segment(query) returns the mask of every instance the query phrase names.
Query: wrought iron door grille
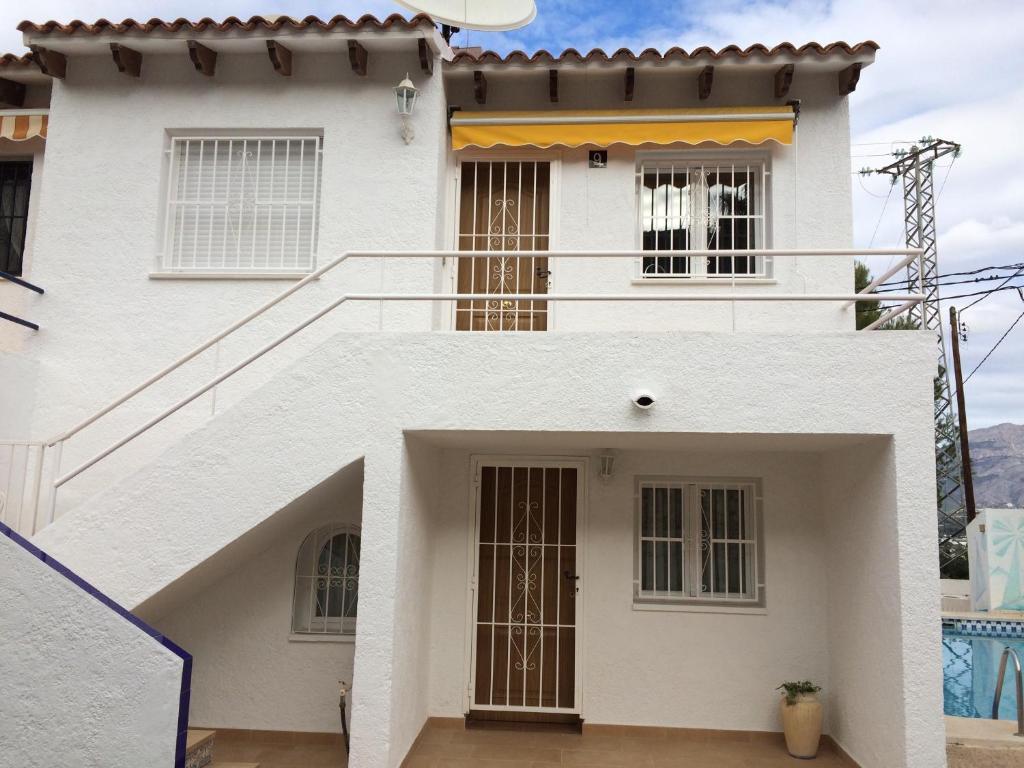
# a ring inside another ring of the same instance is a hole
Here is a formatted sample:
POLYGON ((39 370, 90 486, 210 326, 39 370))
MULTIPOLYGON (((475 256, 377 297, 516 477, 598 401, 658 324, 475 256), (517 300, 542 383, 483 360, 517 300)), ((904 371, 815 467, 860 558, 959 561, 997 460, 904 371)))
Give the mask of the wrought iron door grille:
MULTIPOLYGON (((458 236, 458 251, 545 251, 549 249, 550 162, 541 161, 502 161, 462 161, 460 176, 458 236)), ((493 299, 456 301, 455 327, 459 330, 495 331, 546 330, 548 326, 548 303, 544 301, 504 299, 505 295, 546 293, 549 285, 549 266, 547 257, 533 255, 521 257, 498 254, 493 256, 459 257, 457 267, 458 293, 489 294, 493 299)))
POLYGON ((487 466, 480 467, 477 603, 473 695, 473 708, 561 710, 575 711, 576 615, 576 526, 578 469, 569 467, 487 466))

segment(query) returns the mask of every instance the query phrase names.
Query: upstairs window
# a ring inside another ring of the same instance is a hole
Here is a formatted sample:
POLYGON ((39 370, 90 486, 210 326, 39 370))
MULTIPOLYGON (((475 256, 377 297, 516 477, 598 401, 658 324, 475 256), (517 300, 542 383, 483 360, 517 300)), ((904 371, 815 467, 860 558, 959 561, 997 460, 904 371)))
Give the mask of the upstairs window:
POLYGON ((236 272, 243 273, 308 272, 314 269, 318 223, 321 138, 308 137, 225 137, 203 138, 176 137, 171 140, 164 246, 161 270, 175 272, 236 272))
POLYGON ((0 271, 16 276, 22 276, 27 227, 28 211, 32 169, 32 161, 0 161, 0 271))
POLYGON ((715 604, 723 606, 744 605, 757 608, 764 605, 763 565, 761 561, 761 531, 759 485, 756 481, 726 482, 658 478, 639 480, 635 549, 634 597, 635 603, 715 604))
POLYGON ((292 624, 292 633, 311 634, 354 635, 356 627, 360 550, 360 535, 357 526, 336 525, 321 528, 309 534, 300 547, 296 563, 292 624))
MULTIPOLYGON (((765 224, 766 171, 763 163, 662 162, 641 165, 639 192, 639 222, 643 251, 745 250, 766 248, 765 224)), ((768 265, 764 257, 733 255, 702 257, 668 254, 659 256, 652 254, 641 258, 641 273, 643 278, 768 278, 768 265)))

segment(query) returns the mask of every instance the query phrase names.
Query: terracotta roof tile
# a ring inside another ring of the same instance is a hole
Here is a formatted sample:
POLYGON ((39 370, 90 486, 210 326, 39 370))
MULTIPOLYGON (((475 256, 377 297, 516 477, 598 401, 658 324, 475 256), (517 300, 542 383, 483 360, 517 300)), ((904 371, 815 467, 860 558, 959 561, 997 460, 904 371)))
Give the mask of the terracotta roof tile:
POLYGON ((504 56, 493 51, 485 51, 478 54, 466 49, 458 51, 452 60, 451 65, 468 64, 528 64, 633 62, 705 59, 750 58, 754 57, 769 58, 784 54, 796 57, 838 55, 854 56, 864 52, 872 52, 879 49, 879 44, 869 40, 851 46, 841 41, 824 45, 814 42, 799 46, 786 42, 770 48, 762 44, 755 44, 743 49, 737 45, 730 45, 718 50, 703 45, 689 52, 681 48, 674 47, 662 53, 650 47, 638 54, 623 47, 610 55, 599 49, 594 49, 585 55, 572 48, 566 50, 557 56, 543 49, 531 55, 519 49, 504 56))
POLYGON ((423 26, 433 27, 434 23, 428 15, 420 14, 407 18, 399 14, 393 14, 382 20, 368 14, 354 20, 342 15, 337 15, 325 20, 313 15, 299 19, 287 16, 271 17, 253 16, 246 20, 231 16, 219 22, 208 17, 195 21, 180 18, 172 21, 154 18, 144 22, 129 18, 117 23, 104 19, 89 23, 77 19, 64 24, 52 20, 42 23, 23 21, 16 28, 23 33, 75 35, 109 33, 119 34, 164 32, 169 33, 215 31, 219 32, 240 31, 277 31, 283 28, 291 30, 314 29, 329 31, 340 28, 347 30, 377 29, 384 30, 394 27, 407 30, 423 26))
POLYGON ((22 54, 7 53, 0 55, 0 67, 26 67, 34 65, 34 55, 30 52, 22 54))

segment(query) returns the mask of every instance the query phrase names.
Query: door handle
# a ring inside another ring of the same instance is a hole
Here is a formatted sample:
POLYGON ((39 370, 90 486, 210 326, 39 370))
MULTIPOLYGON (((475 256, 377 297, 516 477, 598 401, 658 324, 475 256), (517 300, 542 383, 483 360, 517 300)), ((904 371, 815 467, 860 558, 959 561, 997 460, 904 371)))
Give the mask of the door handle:
POLYGON ((563 573, 565 579, 579 581, 581 576, 572 574, 572 572, 566 569, 563 573))
POLYGON ((540 267, 535 268, 535 273, 536 277, 540 279, 544 279, 548 278, 551 274, 551 270, 540 267))

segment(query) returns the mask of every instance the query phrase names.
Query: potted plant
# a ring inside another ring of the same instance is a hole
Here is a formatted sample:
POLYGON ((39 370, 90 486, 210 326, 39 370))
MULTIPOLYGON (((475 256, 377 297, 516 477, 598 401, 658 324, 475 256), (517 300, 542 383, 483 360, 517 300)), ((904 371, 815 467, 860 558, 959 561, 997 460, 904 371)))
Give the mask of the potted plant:
POLYGON ((821 735, 822 719, 822 706, 817 695, 821 688, 810 681, 783 682, 777 689, 784 691, 780 706, 787 749, 791 756, 804 759, 810 759, 816 756, 821 735))

